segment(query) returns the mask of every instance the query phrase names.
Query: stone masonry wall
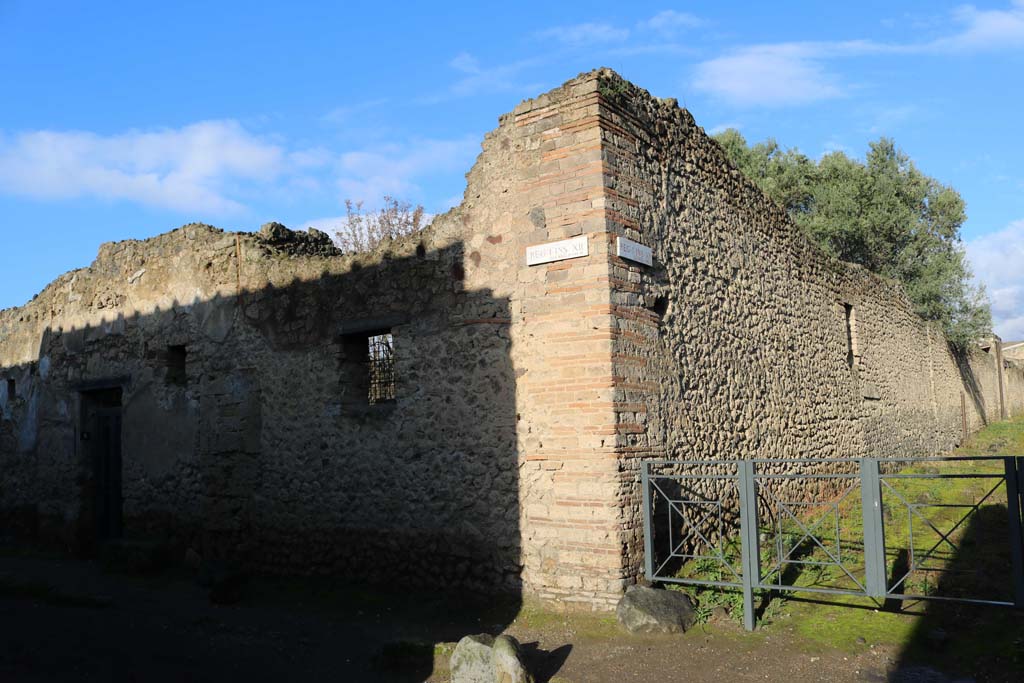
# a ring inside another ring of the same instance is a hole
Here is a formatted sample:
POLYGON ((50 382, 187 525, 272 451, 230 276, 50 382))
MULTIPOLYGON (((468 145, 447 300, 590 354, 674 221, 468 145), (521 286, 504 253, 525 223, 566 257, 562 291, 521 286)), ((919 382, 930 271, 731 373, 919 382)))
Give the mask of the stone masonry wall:
POLYGON ((518 465, 515 446, 515 385, 510 356, 508 301, 487 290, 466 290, 461 243, 436 230, 410 242, 358 257, 296 255, 288 244, 252 234, 231 234, 194 224, 150 240, 105 245, 93 266, 60 279, 24 310, 4 312, 2 340, 28 337, 19 358, 13 344, 3 346, 4 367, 16 362, 17 397, 3 406, 5 422, 15 426, 19 443, 3 450, 4 509, 31 507, 41 535, 81 547, 92 540, 92 475, 79 405, 94 387, 116 385, 123 389, 123 505, 128 538, 168 538, 179 552, 191 546, 205 556, 227 557, 270 572, 334 572, 381 577, 413 557, 420 557, 413 580, 517 586, 520 574, 518 465), (366 338, 346 334, 352 328, 387 329, 395 336, 398 402, 371 406, 356 374, 366 338), (187 349, 186 377, 172 381, 166 355, 171 346, 187 349))
MULTIPOLYGON (((605 161, 609 232, 649 245, 654 250, 654 268, 612 258, 612 297, 618 333, 614 351, 621 442, 619 447, 624 577, 640 575, 642 540, 637 469, 641 457, 693 459, 893 457, 944 453, 963 438, 962 396, 969 431, 1000 418, 996 356, 978 351, 966 359, 953 354, 940 330, 917 317, 901 288, 854 265, 830 259, 806 239, 788 217, 727 161, 724 153, 674 100, 660 100, 606 71, 600 117, 605 161), (852 350, 847 341, 847 310, 851 317, 852 350)), ((1007 369, 1010 409, 1019 415, 1023 372, 1007 369)))

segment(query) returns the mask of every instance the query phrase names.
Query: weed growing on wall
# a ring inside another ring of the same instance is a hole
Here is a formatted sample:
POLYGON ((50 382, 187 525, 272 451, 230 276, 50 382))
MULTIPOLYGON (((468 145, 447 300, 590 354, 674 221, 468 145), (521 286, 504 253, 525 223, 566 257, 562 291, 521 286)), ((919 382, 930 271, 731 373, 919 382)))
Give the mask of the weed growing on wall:
POLYGON ((345 200, 346 218, 344 225, 335 232, 335 240, 339 248, 346 253, 358 253, 372 250, 383 241, 396 239, 419 232, 426 226, 424 208, 420 205, 413 207, 408 201, 402 201, 386 195, 384 199, 384 206, 377 211, 363 211, 363 201, 345 200))

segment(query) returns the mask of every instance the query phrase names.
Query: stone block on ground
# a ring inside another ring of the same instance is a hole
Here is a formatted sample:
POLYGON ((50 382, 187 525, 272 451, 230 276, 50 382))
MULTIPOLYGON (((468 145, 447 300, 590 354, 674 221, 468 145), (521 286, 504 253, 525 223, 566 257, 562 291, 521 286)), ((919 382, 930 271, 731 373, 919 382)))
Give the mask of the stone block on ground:
POLYGON ((684 633, 696 622, 696 616, 692 603, 688 597, 682 593, 640 586, 630 586, 619 602, 616 611, 617 620, 629 633, 684 633))
POLYGON ((466 636, 459 641, 450 660, 450 667, 452 683, 493 683, 492 647, 494 640, 490 635, 484 634, 466 636))
POLYGON ((521 646, 514 637, 502 635, 495 639, 486 634, 469 635, 460 640, 450 660, 451 683, 533 683, 533 678, 529 673, 522 660, 521 646))

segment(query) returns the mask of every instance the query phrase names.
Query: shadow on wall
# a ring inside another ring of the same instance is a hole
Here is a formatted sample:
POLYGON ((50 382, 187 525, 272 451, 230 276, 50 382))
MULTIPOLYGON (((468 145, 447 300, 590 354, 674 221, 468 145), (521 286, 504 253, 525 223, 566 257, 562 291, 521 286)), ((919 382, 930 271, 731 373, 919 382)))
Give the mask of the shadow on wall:
MULTIPOLYGON (((510 356, 509 302, 486 291, 465 291, 462 243, 444 249, 395 258, 279 287, 244 288, 245 261, 239 270, 239 293, 116 318, 82 329, 50 329, 42 337, 37 364, 0 369, 0 378, 13 380, 13 392, 0 403, 0 536, 19 535, 89 555, 103 548, 156 544, 175 562, 223 563, 256 574, 342 576, 354 581, 405 587, 462 587, 504 594, 487 605, 487 623, 461 617, 459 623, 478 623, 476 631, 500 632, 515 617, 521 605, 518 454, 516 448, 515 375, 510 356)), ((424 652, 391 680, 422 680, 433 665, 424 652)), ((431 632, 405 634, 418 642, 429 642, 431 632)), ((290 258, 267 247, 270 259, 290 258)), ((457 604, 444 611, 466 615, 457 604)))
POLYGON ((958 369, 964 389, 972 402, 983 426, 988 424, 988 417, 986 412, 983 393, 979 382, 970 364, 969 356, 964 352, 950 345, 949 350, 951 356, 954 360, 958 369))
MULTIPOLYGON (((1020 681, 1020 667, 1024 662, 1021 646, 1024 642, 1024 626, 1020 612, 1007 607, 976 605, 927 600, 924 604, 924 612, 899 656, 892 680, 953 680, 957 674, 985 681, 1020 681), (951 676, 947 679, 935 673, 935 668, 951 676)), ((912 587, 918 595, 923 590, 934 596, 1013 601, 1013 592, 1008 517, 1006 505, 983 505, 970 518, 955 551, 948 547, 948 563, 944 572, 924 572, 919 570, 911 574, 912 587)), ((922 603, 886 601, 886 608, 920 610, 922 603)), ((893 569, 895 575, 905 574, 905 569, 893 569)), ((907 557, 903 549, 901 558, 907 557)))

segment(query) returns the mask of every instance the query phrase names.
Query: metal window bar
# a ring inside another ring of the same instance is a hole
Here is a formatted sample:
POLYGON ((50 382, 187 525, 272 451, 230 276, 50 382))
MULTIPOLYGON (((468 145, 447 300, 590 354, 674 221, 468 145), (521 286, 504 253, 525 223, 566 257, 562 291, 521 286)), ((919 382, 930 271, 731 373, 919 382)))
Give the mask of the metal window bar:
POLYGON ((368 339, 368 376, 369 380, 368 397, 369 403, 373 404, 395 400, 396 394, 393 342, 393 336, 389 334, 371 335, 368 339))

